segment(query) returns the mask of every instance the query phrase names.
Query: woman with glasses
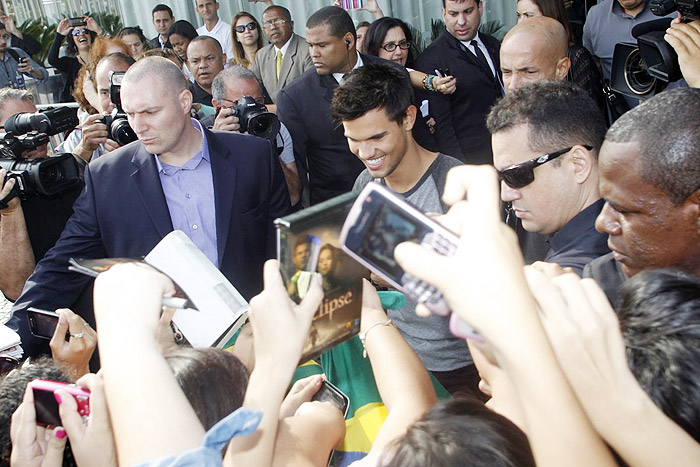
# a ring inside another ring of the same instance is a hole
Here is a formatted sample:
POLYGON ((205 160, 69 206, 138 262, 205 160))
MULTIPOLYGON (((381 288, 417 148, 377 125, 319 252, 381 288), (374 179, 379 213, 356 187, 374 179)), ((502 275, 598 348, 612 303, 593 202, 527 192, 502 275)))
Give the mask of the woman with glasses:
MULTIPOLYGON (((398 18, 384 17, 374 21, 370 26, 364 38, 364 47, 365 53, 396 62, 404 67, 411 65, 412 59, 411 55, 412 35, 409 26, 398 18)), ((407 67, 412 84, 416 88, 450 94, 456 90, 456 81, 454 77, 429 75, 407 67)))
POLYGON ((238 64, 249 69, 252 67, 256 54, 263 46, 263 39, 260 30, 260 24, 253 16, 246 12, 240 12, 233 17, 232 26, 232 32, 234 57, 229 57, 234 64, 238 64))
POLYGON ((127 27, 121 29, 117 35, 128 47, 130 56, 135 59, 144 51, 153 47, 150 41, 144 36, 143 32, 139 26, 127 27))
POLYGON ((48 53, 48 62, 63 75, 64 85, 59 98, 60 102, 70 102, 74 101, 72 94, 75 81, 81 68, 87 63, 91 46, 97 36, 103 34, 103 30, 92 17, 83 17, 84 25, 73 27, 69 25, 69 19, 65 18, 58 23, 56 30, 56 35, 48 53), (59 58, 59 52, 65 37, 68 37, 66 48, 67 55, 59 58))

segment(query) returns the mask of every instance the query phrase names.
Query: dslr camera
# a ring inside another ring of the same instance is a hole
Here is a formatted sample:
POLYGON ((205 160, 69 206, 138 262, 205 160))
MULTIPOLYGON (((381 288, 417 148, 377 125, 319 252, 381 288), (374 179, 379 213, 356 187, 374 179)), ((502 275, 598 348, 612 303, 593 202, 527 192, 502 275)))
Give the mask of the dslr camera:
POLYGON ((116 106, 111 114, 105 116, 101 121, 107 126, 108 134, 108 138, 123 146, 137 140, 138 139, 135 133, 128 123, 127 117, 121 106, 121 100, 120 95, 121 85, 125 72, 123 71, 110 71, 109 75, 110 85, 109 89, 111 102, 116 106))
POLYGON ((280 129, 280 123, 278 117, 273 113, 268 112, 266 106, 257 102, 252 96, 243 96, 238 102, 236 106, 231 107, 234 111, 234 115, 239 118, 240 132, 247 132, 252 135, 267 139, 274 142, 280 129))
MULTIPOLYGON (((677 55, 675 51, 664 39, 665 32, 671 22, 670 17, 639 24, 632 29, 632 34, 637 43, 617 43, 614 52, 611 73, 611 89, 634 99, 647 99, 661 91, 671 82, 677 81, 682 78, 677 55)), ((650 9, 656 16, 666 16, 676 11, 680 12, 684 22, 688 22, 700 19, 700 0, 651 0, 650 9)))
POLYGON ((66 190, 81 182, 79 166, 71 154, 27 160, 22 158, 22 153, 47 143, 50 136, 74 128, 78 122, 75 109, 61 107, 37 113, 19 113, 11 116, 5 123, 6 134, 0 136, 0 167, 8 171, 5 180, 16 179, 15 186, 7 197, 0 200, 0 209, 11 199, 17 196, 24 200, 35 195, 52 195, 66 190))

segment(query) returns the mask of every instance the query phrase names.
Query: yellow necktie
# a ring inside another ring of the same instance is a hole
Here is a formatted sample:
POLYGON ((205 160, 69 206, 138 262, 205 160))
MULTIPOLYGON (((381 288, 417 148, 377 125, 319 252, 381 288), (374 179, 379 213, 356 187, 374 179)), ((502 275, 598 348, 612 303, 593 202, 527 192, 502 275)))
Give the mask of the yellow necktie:
POLYGON ((280 73, 281 70, 283 57, 281 51, 277 51, 276 69, 276 73, 277 79, 279 79, 280 73))

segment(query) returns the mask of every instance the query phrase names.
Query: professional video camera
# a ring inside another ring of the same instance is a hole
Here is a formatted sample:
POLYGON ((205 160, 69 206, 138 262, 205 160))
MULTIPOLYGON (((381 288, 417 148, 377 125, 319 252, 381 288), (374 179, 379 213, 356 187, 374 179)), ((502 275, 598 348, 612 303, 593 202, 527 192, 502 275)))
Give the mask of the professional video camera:
MULTIPOLYGON (((651 97, 662 90, 671 82, 677 81, 682 78, 677 55, 675 51, 664 39, 665 32, 671 24, 671 18, 665 18, 639 24, 632 29, 632 34, 638 43, 620 43, 616 44, 613 57, 611 73, 611 88, 616 91, 626 96, 638 99, 651 97)), ((675 11, 680 11, 684 22, 688 22, 700 19, 700 0, 652 0, 650 6, 651 12, 658 16, 665 16, 675 11)))
POLYGON ((137 136, 129 124, 126 115, 121 106, 121 99, 120 94, 121 84, 125 71, 110 71, 109 75, 110 85, 110 98, 115 108, 111 114, 104 117, 101 121, 107 126, 108 134, 108 138, 116 142, 120 145, 125 145, 137 140, 137 136))
POLYGON ((15 186, 9 195, 0 201, 0 208, 17 195, 23 200, 35 195, 52 195, 63 191, 79 183, 81 178, 77 162, 71 154, 28 160, 22 159, 22 153, 47 143, 50 136, 74 128, 78 122, 75 109, 63 107, 36 113, 19 113, 11 116, 5 123, 4 127, 7 133, 0 136, 0 167, 8 171, 5 181, 12 179, 16 180, 15 186))
POLYGON ((245 96, 238 100, 238 105, 231 107, 234 111, 234 115, 238 117, 241 132, 248 132, 253 135, 267 139, 274 142, 280 129, 280 124, 279 120, 275 114, 268 112, 266 107, 262 104, 257 103, 253 97, 249 96, 245 96))

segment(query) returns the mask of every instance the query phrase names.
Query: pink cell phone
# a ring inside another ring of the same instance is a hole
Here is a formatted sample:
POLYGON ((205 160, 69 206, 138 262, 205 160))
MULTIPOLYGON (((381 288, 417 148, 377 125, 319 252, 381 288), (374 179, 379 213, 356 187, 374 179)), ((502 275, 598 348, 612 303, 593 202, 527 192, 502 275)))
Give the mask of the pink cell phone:
POLYGON ((58 389, 62 389, 74 396, 78 406, 78 413, 85 419, 89 416, 90 412, 89 403, 90 392, 73 384, 41 379, 36 379, 29 384, 33 391, 37 425, 58 426, 62 425, 58 409, 58 404, 53 393, 58 389))

